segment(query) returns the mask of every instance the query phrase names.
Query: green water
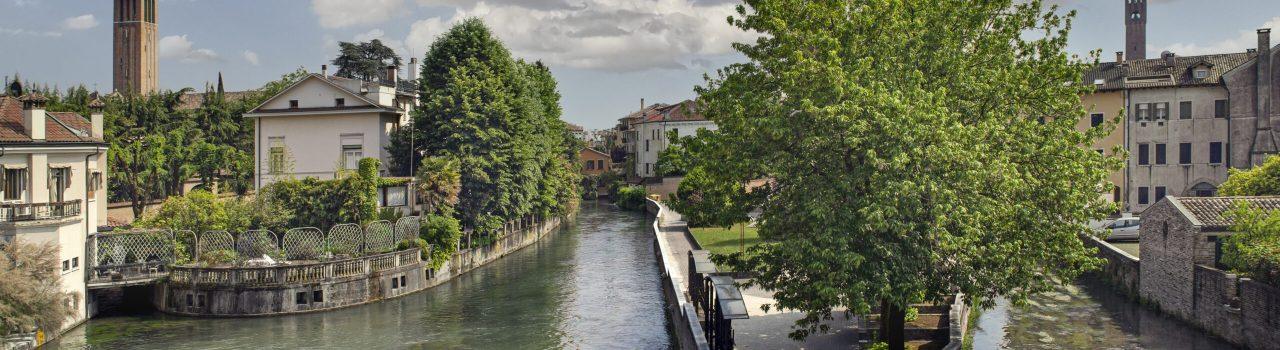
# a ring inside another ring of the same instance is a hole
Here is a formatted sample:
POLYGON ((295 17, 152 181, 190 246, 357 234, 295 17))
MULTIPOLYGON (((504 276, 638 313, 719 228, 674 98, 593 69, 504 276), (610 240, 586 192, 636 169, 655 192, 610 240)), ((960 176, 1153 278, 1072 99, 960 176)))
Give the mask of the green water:
POLYGON ((640 213, 622 212, 607 204, 585 203, 576 221, 557 234, 442 285, 406 297, 329 312, 269 318, 203 319, 172 316, 157 313, 121 314, 93 319, 61 338, 53 348, 138 349, 399 349, 404 348, 445 349, 663 349, 672 347, 654 257, 649 222, 640 213))

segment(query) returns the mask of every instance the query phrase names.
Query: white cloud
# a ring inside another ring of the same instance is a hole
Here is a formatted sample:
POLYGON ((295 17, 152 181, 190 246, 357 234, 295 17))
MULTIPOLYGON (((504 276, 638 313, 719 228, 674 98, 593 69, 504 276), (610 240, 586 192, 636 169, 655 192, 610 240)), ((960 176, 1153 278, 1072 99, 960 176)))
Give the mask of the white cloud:
POLYGON ((29 36, 52 37, 61 37, 62 33, 54 31, 39 31, 17 28, 8 28, 0 27, 0 35, 13 36, 29 36))
POLYGON ((245 50, 242 55, 245 60, 249 63, 254 66, 260 66, 260 57, 255 51, 245 50))
POLYGON ((63 21, 63 27, 70 30, 83 30, 93 28, 98 26, 99 22, 93 14, 86 14, 84 15, 68 18, 63 21))
POLYGON ((405 13, 404 9, 406 5, 405 0, 362 0, 358 1, 344 0, 312 0, 312 10, 319 17, 319 21, 322 26, 328 28, 337 28, 378 23, 405 13))
MULTIPOLYGON (((1242 52, 1250 48, 1257 48, 1257 34, 1256 30, 1241 30, 1235 37, 1222 39, 1209 44, 1189 43, 1175 43, 1162 47, 1157 47, 1153 45, 1148 45, 1148 52, 1156 52, 1169 51, 1181 56, 1242 52)), ((1275 17, 1256 28, 1280 28, 1280 17, 1275 17)))
POLYGON ((186 35, 175 35, 161 38, 158 43, 159 49, 159 57, 167 59, 176 59, 184 63, 191 63, 215 61, 221 61, 220 56, 213 50, 202 48, 198 49, 194 47, 194 42, 189 41, 186 35))
POLYGON ((636 71, 652 69, 681 69, 704 63, 707 57, 733 53, 731 43, 751 41, 757 36, 727 24, 725 18, 736 14, 734 2, 710 0, 506 0, 416 0, 423 6, 457 6, 457 13, 448 19, 433 18, 415 22, 405 42, 423 49, 450 26, 464 18, 475 17, 483 19, 515 54, 524 58, 543 61, 554 66, 613 71, 636 71))

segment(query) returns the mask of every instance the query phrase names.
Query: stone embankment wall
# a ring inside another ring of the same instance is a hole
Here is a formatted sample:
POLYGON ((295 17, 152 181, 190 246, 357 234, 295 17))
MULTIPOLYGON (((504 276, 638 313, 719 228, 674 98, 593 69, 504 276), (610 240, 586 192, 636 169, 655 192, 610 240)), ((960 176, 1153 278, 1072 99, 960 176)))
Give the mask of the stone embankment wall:
POLYGON ((173 268, 168 280, 155 286, 152 302, 157 309, 168 313, 193 316, 238 317, 245 316, 269 316, 322 311, 358 305, 406 295, 433 287, 534 243, 557 230, 562 222, 559 217, 525 227, 514 227, 493 245, 460 250, 437 271, 430 268, 430 263, 422 260, 418 251, 413 250, 321 263, 259 268, 173 268))
POLYGON ((1106 260, 1102 269, 1093 273, 1097 277, 1109 283, 1123 294, 1131 298, 1135 298, 1139 295, 1140 287, 1141 265, 1138 258, 1106 242, 1091 236, 1086 236, 1083 241, 1087 247, 1092 247, 1098 250, 1098 257, 1106 260))
POLYGON ((1175 315, 1234 344, 1246 346, 1251 349, 1280 349, 1280 289, 1253 280, 1201 265, 1196 265, 1194 272, 1194 289, 1190 315, 1175 315))
POLYGON ((663 215, 664 210, 658 203, 651 199, 647 199, 645 208, 647 213, 655 215, 655 219, 652 225, 653 234, 655 239, 654 248, 661 275, 661 286, 665 299, 668 317, 671 321, 679 349, 709 349, 708 343, 705 339, 703 329, 694 306, 687 297, 686 283, 683 279, 679 264, 671 259, 670 249, 663 238, 663 215))

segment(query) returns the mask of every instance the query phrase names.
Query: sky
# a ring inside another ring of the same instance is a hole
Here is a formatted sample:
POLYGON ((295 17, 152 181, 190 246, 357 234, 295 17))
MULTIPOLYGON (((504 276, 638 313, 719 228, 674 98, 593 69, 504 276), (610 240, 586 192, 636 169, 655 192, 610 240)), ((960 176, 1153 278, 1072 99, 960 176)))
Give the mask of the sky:
MULTIPOLYGON (((228 90, 252 89, 301 66, 315 72, 336 55, 338 42, 381 39, 404 57, 420 57, 434 38, 462 18, 477 17, 485 21, 517 57, 546 62, 559 82, 565 120, 593 129, 612 127, 617 119, 640 108, 642 98, 648 103, 674 103, 695 97, 694 87, 704 83, 704 76, 723 66, 745 60, 730 44, 752 40, 753 34, 740 31, 726 23, 740 0, 159 0, 159 83, 162 89, 201 88, 222 73, 228 90)), ((0 0, 0 74, 64 87, 81 84, 106 92, 111 89, 111 0, 0 0)), ((1280 27, 1280 0, 1151 0, 1148 18, 1148 57, 1167 50, 1183 55, 1242 51, 1256 45, 1256 28, 1280 27)), ((1123 0, 1049 0, 1063 9, 1078 11, 1070 41, 1071 51, 1082 55, 1101 48, 1103 60, 1111 60, 1124 44, 1123 0)))

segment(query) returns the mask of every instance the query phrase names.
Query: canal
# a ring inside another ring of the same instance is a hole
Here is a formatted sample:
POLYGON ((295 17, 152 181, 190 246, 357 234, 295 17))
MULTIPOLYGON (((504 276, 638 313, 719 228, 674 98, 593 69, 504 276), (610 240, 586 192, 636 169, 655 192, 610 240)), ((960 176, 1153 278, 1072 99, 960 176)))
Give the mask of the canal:
POLYGON ((428 348, 522 349, 582 348, 657 349, 672 348, 673 341, 669 333, 649 229, 650 222, 638 213, 624 212, 609 204, 586 202, 575 221, 559 233, 435 288, 397 299, 328 312, 267 318, 209 319, 179 317, 152 312, 113 312, 92 320, 63 336, 53 348, 138 349, 240 349, 247 348, 270 349, 315 348, 340 349, 428 348))
POLYGON ((994 309, 984 311, 979 318, 973 334, 973 349, 1158 349, 1181 350, 1232 349, 1236 348, 1186 324, 1130 301, 1099 281, 1083 278, 1075 283, 1033 298, 1026 306, 1018 307, 1006 301, 999 301, 994 309))

